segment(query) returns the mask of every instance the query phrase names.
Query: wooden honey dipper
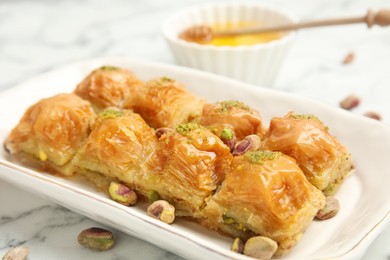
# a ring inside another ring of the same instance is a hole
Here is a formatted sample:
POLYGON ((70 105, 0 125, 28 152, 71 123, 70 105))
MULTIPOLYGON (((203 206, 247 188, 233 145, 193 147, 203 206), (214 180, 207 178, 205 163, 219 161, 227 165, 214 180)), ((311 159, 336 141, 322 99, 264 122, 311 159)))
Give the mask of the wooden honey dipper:
POLYGON ((233 36, 247 34, 255 34, 282 31, 288 31, 300 29, 317 27, 364 23, 370 28, 374 25, 377 25, 382 27, 390 25, 390 9, 382 9, 376 12, 369 10, 365 16, 344 18, 327 19, 302 22, 278 25, 274 26, 246 28, 231 30, 214 32, 208 25, 199 25, 190 27, 179 34, 179 38, 192 42, 202 43, 204 44, 210 42, 215 37, 233 36))

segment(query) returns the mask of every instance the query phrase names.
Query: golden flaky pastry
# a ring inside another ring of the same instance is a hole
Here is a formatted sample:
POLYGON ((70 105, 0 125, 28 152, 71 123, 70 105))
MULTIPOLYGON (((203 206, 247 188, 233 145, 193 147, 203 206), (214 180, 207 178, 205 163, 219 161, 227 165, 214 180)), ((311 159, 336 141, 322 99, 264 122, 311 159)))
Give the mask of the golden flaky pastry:
MULTIPOLYGON (((118 179, 126 183, 130 186, 134 186, 135 180, 137 174, 142 174, 142 165, 155 149, 157 138, 154 132, 139 115, 128 110, 119 111, 119 110, 108 109, 98 114, 98 117, 89 136, 75 157, 75 162, 81 170, 88 178, 89 172, 98 173, 108 179, 118 179)), ((92 175, 93 179, 97 176, 92 175)), ((102 181, 97 178, 96 181, 102 181)))
POLYGON ((222 131, 222 129, 226 127, 232 129, 236 136, 238 140, 240 140, 251 134, 256 134, 262 136, 264 132, 261 118, 258 112, 251 108, 245 104, 239 101, 233 100, 229 100, 227 101, 217 102, 213 104, 205 104, 203 108, 203 113, 199 120, 199 124, 205 126, 209 128, 214 132, 218 133, 222 131))
POLYGON ((67 167, 79 147, 89 134, 91 125, 94 121, 95 117, 95 113, 88 102, 73 94, 60 94, 49 98, 43 99, 30 107, 25 113, 18 124, 12 131, 5 142, 5 148, 13 154, 24 153, 32 156, 38 159, 62 174, 69 175, 73 173, 72 167, 67 167))
POLYGON ((140 88, 135 97, 127 100, 123 106, 127 109, 131 109, 140 114, 149 125, 155 128, 166 127, 170 127, 174 128, 181 123, 187 123, 201 115, 204 102, 204 100, 197 97, 188 92, 184 86, 172 79, 165 77, 164 77, 146 82, 144 86, 140 88))
POLYGON ((328 128, 316 117, 312 115, 305 115, 289 113, 283 117, 276 117, 271 120, 270 126, 264 144, 264 149, 268 149, 281 152, 294 158, 303 171, 310 182, 319 189, 328 195, 334 194, 347 175, 350 173, 353 167, 351 156, 345 147, 333 136, 329 132, 328 128))
POLYGON ((275 240, 278 244, 277 254, 281 255, 285 254, 300 240, 301 236, 316 214, 318 210, 324 206, 325 198, 321 192, 308 182, 301 170, 293 159, 278 152, 262 151, 249 152, 242 156, 234 157, 230 172, 218 190, 208 203, 203 212, 205 219, 201 222, 207 227, 220 230, 235 237, 246 239, 255 235, 265 236, 275 240))
POLYGON ((74 91, 74 93, 91 103, 95 110, 99 112, 104 109, 112 106, 121 108, 125 99, 131 99, 135 94, 140 86, 144 83, 128 70, 111 66, 103 66, 90 73, 83 81, 79 83, 74 91))
POLYGON ((145 166, 149 169, 148 173, 154 172, 153 179, 141 184, 150 190, 154 190, 158 192, 161 197, 171 202, 178 209, 178 214, 196 217, 204 206, 207 200, 214 192, 224 179, 226 174, 230 169, 230 163, 232 159, 229 148, 216 136, 207 129, 192 123, 180 124, 175 130, 171 129, 166 129, 166 133, 162 134, 159 139, 158 145, 154 158, 145 166))

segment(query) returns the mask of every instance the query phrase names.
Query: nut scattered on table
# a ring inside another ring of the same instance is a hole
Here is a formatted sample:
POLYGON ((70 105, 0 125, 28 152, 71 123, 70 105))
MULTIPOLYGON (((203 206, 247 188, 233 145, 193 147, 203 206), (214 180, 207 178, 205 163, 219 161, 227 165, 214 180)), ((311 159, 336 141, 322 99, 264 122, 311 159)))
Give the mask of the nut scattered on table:
POLYGON ((343 60, 342 64, 343 63, 345 65, 352 63, 355 59, 355 53, 353 52, 351 52, 347 54, 343 60))
POLYGON ((339 201, 335 198, 330 196, 326 198, 326 202, 324 207, 320 210, 317 213, 316 218, 322 220, 330 219, 331 218, 335 216, 336 216, 339 211, 340 207, 339 201))
POLYGON ((115 182, 111 182, 109 188, 109 193, 112 199, 117 202, 123 205, 128 206, 134 205, 137 201, 137 196, 135 192, 126 186, 120 183, 115 182))
POLYGON ((244 248, 245 244, 243 240, 240 238, 235 238, 231 247, 231 250, 234 252, 242 254, 244 252, 244 248))
POLYGON ((165 223, 169 224, 173 223, 173 222, 175 218, 175 208, 165 200, 158 200, 154 202, 147 208, 147 214, 150 216, 160 220, 165 223))
POLYGON ((359 97, 355 95, 350 95, 346 97, 340 102, 340 107, 347 110, 350 110, 356 107, 360 104, 361 101, 359 97))
POLYGON ((278 246, 276 242, 273 240, 267 237, 261 236, 256 236, 247 240, 245 244, 244 250, 244 254, 251 257, 259 259, 270 259, 274 255, 277 250, 278 246))
POLYGON ((78 235, 78 241, 82 246, 86 247, 95 251, 104 251, 108 250, 112 248, 114 244, 114 240, 112 232, 101 228, 96 227, 92 227, 84 230, 78 235))
POLYGON ((16 246, 18 247, 14 247, 7 251, 5 255, 2 258, 2 260, 23 260, 27 259, 28 255, 29 255, 30 251, 29 247, 23 246, 16 246))
POLYGON ((364 116, 380 121, 382 118, 382 117, 379 113, 371 111, 367 111, 369 112, 364 113, 364 116))

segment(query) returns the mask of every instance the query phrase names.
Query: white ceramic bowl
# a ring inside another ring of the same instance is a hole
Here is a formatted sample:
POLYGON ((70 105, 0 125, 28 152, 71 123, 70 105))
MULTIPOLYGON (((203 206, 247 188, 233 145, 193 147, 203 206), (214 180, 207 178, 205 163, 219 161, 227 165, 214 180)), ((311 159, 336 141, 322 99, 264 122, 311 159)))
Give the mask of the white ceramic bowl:
POLYGON ((182 40, 178 36, 180 32, 194 25, 209 24, 239 23, 243 21, 259 22, 264 25, 274 25, 295 22, 297 20, 293 15, 262 3, 246 2, 222 2, 198 6, 184 10, 174 15, 164 22, 162 29, 162 33, 166 40, 178 64, 215 73, 257 85, 271 86, 278 73, 287 52, 295 36, 295 32, 286 33, 282 38, 266 43, 244 46, 225 46, 203 45, 182 40))

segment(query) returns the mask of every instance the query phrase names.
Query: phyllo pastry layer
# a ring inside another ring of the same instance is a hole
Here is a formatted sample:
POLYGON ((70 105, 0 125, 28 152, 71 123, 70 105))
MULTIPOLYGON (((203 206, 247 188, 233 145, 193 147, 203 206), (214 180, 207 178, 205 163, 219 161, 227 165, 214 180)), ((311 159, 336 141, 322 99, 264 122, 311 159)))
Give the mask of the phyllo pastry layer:
POLYGON ((245 104, 239 101, 233 100, 226 101, 218 102, 211 104, 204 104, 202 115, 199 120, 199 124, 205 126, 209 128, 214 132, 219 133, 225 128, 230 128, 234 133, 237 139, 240 140, 251 134, 256 134, 262 136, 264 132, 261 118, 259 113, 245 104))
POLYGON ((89 136, 77 154, 75 160, 81 171, 86 171, 97 172, 108 178, 116 178, 132 186, 135 184, 136 175, 143 174, 142 166, 146 159, 152 154, 155 149, 157 139, 153 131, 139 115, 129 110, 121 110, 108 109, 98 114, 98 117, 89 136))
POLYGON ((172 79, 165 77, 164 77, 148 81, 137 93, 136 97, 126 100, 124 107, 127 109, 131 109, 140 114, 149 125, 154 128, 167 127, 175 128, 178 124, 190 122, 201 115, 204 102, 204 100, 197 97, 188 92, 183 85, 172 79))
POLYGON ((210 228, 217 229, 234 237, 240 237, 244 239, 257 235, 269 237, 278 243, 278 249, 277 254, 281 255, 287 253, 300 239, 303 233, 318 211, 324 206, 325 198, 321 192, 308 182, 301 170, 292 158, 278 152, 264 151, 248 152, 244 155, 235 157, 232 162, 231 171, 215 194, 207 204, 203 212, 204 219, 201 223, 210 228))
POLYGON ((10 153, 15 154, 22 153, 30 155, 42 162, 41 166, 45 166, 53 168, 58 172, 65 175, 73 175, 73 168, 70 163, 77 150, 89 134, 96 115, 88 102, 73 94, 59 94, 52 97, 46 98, 41 100, 27 109, 17 126, 12 131, 5 142, 5 147, 10 153))
POLYGON ((279 151, 294 158, 302 169, 309 181, 328 196, 334 194, 347 175, 352 171, 353 167, 352 159, 350 154, 344 146, 333 136, 329 133, 329 129, 316 117, 312 115, 305 115, 289 113, 283 117, 278 117, 272 118, 268 132, 264 142, 264 149, 279 151))
POLYGON ((157 149, 153 160, 149 161, 147 166, 150 170, 155 172, 155 179, 143 184, 144 186, 157 191, 161 197, 173 203, 178 210, 178 214, 191 216, 196 218, 208 199, 221 183, 230 169, 230 165, 232 158, 229 148, 216 136, 207 129, 192 123, 180 124, 175 130, 171 129, 166 129, 164 134, 160 136, 157 149))
POLYGON ((111 66, 103 66, 93 71, 84 79, 79 83, 74 91, 75 94, 90 102, 95 110, 99 112, 105 108, 114 106, 115 107, 122 108, 124 100, 133 98, 138 89, 142 86, 143 82, 139 79, 131 72, 125 69, 111 66))

